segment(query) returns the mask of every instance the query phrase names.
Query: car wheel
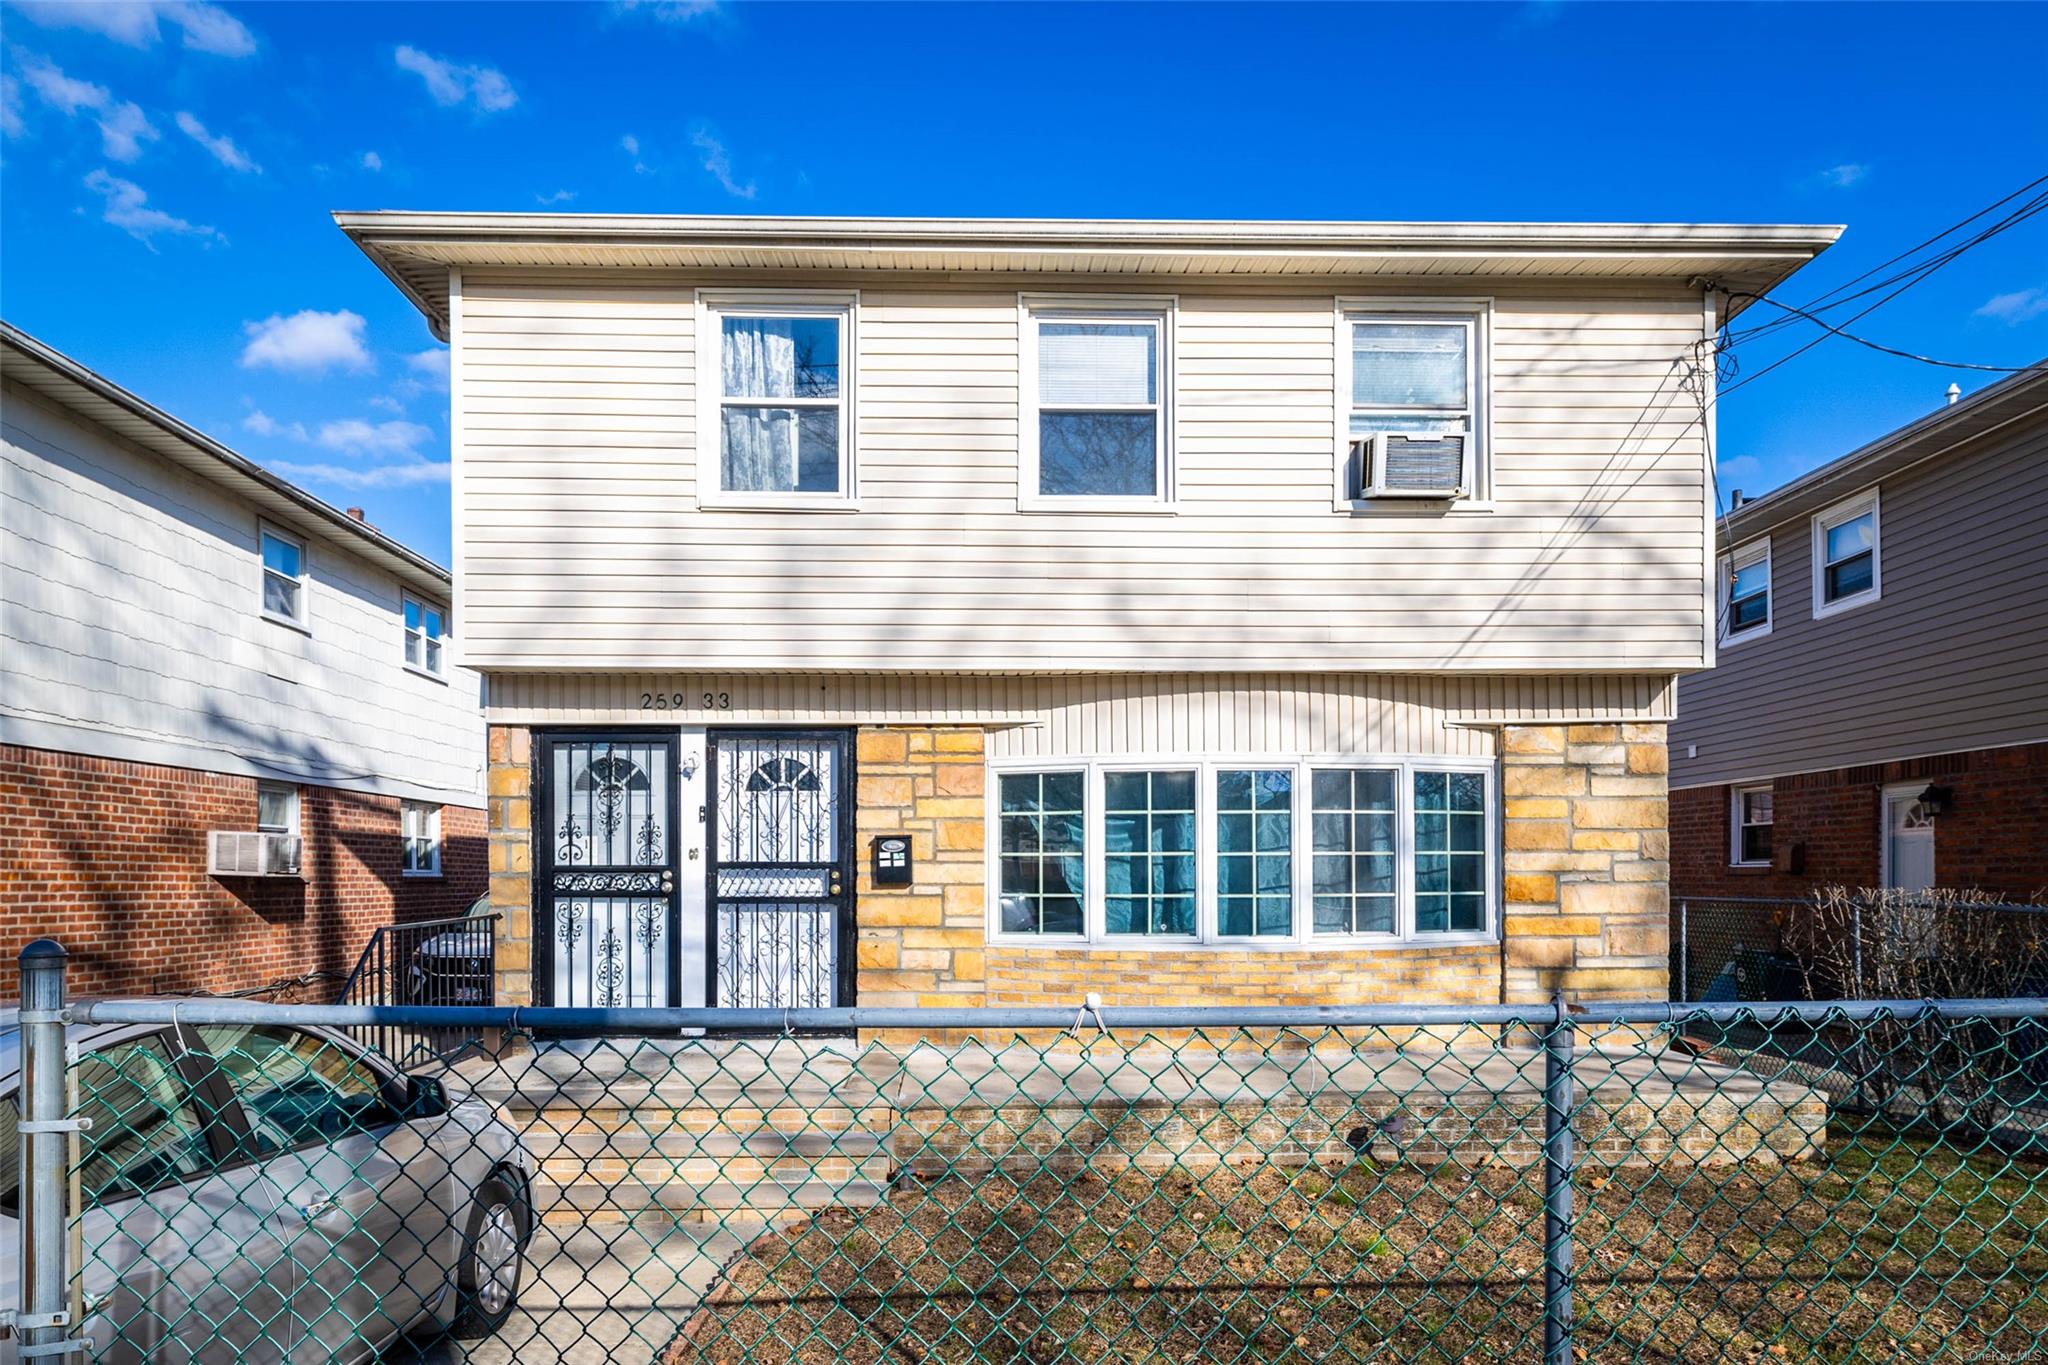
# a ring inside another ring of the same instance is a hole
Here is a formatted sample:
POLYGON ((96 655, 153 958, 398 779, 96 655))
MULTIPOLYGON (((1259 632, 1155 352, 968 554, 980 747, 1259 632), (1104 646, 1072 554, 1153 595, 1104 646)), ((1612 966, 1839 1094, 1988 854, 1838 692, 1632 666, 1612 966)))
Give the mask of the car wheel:
POLYGON ((475 1339, 493 1334, 503 1326, 516 1307, 526 1271, 525 1250, 531 1215, 521 1194, 501 1175, 493 1175, 480 1186, 469 1216, 458 1270, 459 1314, 450 1332, 459 1339, 475 1339))

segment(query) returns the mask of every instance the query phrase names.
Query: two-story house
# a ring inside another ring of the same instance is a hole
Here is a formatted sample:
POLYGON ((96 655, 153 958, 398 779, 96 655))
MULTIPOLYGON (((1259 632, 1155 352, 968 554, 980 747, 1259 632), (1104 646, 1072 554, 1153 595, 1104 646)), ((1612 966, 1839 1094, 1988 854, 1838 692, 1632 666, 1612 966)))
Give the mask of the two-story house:
POLYGON ((486 679, 493 900, 507 914, 501 991, 556 1003, 883 1004, 1443 1001, 1662 993, 1666 983, 1666 736, 1676 675, 1713 663, 1712 337, 1737 302, 1769 289, 1835 239, 1829 227, 861 220, 383 212, 336 218, 452 347, 456 642, 486 679))
POLYGON ((1990 384, 1730 512, 1720 529, 1719 664, 1683 683, 1680 719, 1671 727, 1673 882, 1682 896, 1800 897, 1817 885, 1978 888, 2022 901, 2048 894, 2048 435, 2048 362, 1990 384))
POLYGON ((71 951, 74 988, 89 992, 230 991, 348 969, 377 925, 462 914, 486 887, 479 680, 449 654, 447 572, 348 513, 324 503, 32 337, 0 323, 0 801, 0 939, 10 953, 31 938, 54 935, 71 951))

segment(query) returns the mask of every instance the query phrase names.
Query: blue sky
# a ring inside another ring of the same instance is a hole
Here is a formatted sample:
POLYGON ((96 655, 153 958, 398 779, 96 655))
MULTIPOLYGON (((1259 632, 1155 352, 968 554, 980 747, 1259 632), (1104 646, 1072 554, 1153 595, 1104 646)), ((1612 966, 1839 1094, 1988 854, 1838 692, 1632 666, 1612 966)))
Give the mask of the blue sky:
MULTIPOLYGON (((1579 6, 839 6, 694 4, 228 5, 117 0, 88 7, 9 3, 0 14, 0 306, 9 320, 445 562, 448 554, 445 360, 422 322, 327 218, 337 208, 1270 218, 1793 221, 1847 223, 1844 241, 1781 293, 1799 304, 2048 172, 2048 101, 2022 67, 2048 49, 2048 6, 1579 6), (1408 75, 1426 81, 1426 100, 1397 88, 1408 75)), ((1725 485, 1764 490, 1936 406, 1951 379, 1972 390, 1995 376, 1932 368, 1831 340, 1728 398, 1720 420, 1725 485)), ((1966 255, 1852 329, 1923 355, 2010 367, 2048 356, 2048 213, 1966 255)), ((1801 324, 1741 348, 1746 373, 1815 335, 1801 324)))

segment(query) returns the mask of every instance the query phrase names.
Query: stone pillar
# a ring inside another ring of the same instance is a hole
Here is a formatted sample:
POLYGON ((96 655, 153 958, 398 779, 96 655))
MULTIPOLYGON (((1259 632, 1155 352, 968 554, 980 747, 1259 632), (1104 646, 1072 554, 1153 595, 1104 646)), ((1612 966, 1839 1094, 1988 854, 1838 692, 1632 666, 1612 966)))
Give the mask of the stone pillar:
POLYGON ((1540 1001, 1561 987, 1573 999, 1666 999, 1669 991, 1669 858, 1666 728, 1662 723, 1618 725, 1537 725, 1504 727, 1502 740, 1504 808, 1505 991, 1511 1003, 1540 1001))
POLYGON ((863 727, 857 735, 857 1002, 864 1006, 971 1006, 985 1004, 986 895, 984 734, 979 727, 863 727), (913 885, 879 888, 873 886, 867 851, 873 835, 907 832, 912 839, 913 885))
POLYGON ((502 1005, 524 1005, 533 1002, 532 973, 533 905, 531 815, 531 732, 523 726, 490 726, 487 741, 487 825, 490 909, 502 916, 496 929, 497 1002, 502 1005))

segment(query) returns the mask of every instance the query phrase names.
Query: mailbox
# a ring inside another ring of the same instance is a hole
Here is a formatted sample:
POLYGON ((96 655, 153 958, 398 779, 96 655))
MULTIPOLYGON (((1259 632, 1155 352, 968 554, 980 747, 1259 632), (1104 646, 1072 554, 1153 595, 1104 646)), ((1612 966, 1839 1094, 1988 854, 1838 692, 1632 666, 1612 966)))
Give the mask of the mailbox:
POLYGON ((876 887, 902 887, 912 885, 911 841, 909 835, 877 835, 871 841, 871 880, 876 887))

